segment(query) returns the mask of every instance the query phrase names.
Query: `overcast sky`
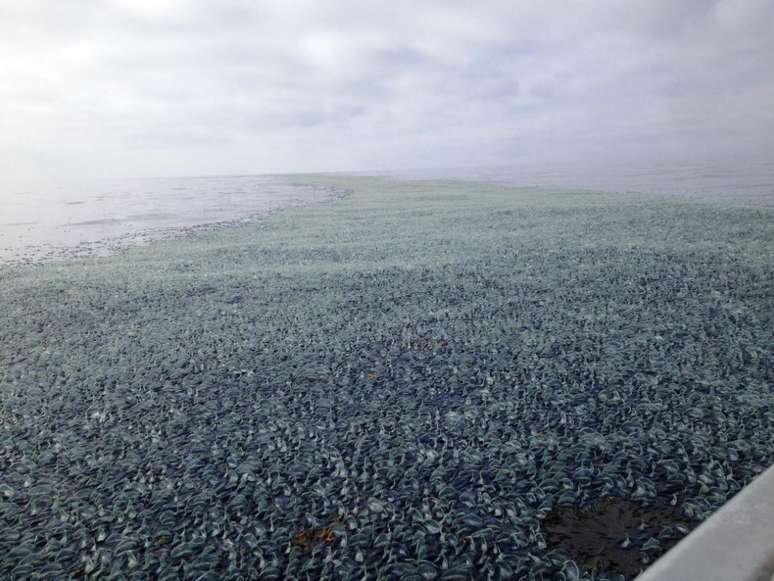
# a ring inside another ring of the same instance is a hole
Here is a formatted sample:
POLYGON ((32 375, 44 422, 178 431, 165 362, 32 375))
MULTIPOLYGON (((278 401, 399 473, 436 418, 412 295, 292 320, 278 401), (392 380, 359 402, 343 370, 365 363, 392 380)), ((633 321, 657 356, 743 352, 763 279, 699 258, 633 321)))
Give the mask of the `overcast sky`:
POLYGON ((0 175, 7 177, 184 175, 378 169, 521 163, 527 161, 679 159, 742 156, 774 157, 774 0, 575 0, 571 1, 337 0, 0 0, 0 175))

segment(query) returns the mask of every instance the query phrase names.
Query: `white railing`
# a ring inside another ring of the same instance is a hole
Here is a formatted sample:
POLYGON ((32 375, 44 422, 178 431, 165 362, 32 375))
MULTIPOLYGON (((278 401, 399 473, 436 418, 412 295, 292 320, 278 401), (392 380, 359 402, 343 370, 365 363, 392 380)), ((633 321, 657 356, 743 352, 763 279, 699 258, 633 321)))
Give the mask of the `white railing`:
POLYGON ((638 577, 636 581, 774 581, 774 465, 758 477, 638 577))

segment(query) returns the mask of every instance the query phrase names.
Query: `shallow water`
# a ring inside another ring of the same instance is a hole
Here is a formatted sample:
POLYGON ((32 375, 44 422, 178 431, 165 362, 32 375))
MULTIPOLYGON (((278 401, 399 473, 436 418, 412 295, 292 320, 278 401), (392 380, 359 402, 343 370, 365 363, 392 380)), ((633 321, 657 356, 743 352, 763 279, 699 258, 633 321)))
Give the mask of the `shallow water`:
POLYGON ((104 254, 129 245, 167 236, 188 229, 243 220, 266 212, 328 198, 332 192, 291 184, 288 178, 273 176, 215 176, 205 177, 14 183, 0 184, 0 262, 22 262, 104 254))

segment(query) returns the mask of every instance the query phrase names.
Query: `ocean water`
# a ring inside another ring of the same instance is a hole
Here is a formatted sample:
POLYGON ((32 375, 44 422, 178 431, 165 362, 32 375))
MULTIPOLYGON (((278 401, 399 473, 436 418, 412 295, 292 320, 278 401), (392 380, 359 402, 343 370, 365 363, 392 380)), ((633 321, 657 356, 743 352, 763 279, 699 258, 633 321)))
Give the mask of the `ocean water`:
POLYGON ((183 231, 243 221, 275 210, 331 198, 335 193, 292 184, 290 178, 275 176, 216 176, 204 177, 10 183, 0 184, 0 263, 24 263, 108 254, 126 246, 175 235, 183 231))
MULTIPOLYGON (((130 245, 174 235, 183 231, 242 221, 274 210, 328 199, 336 193, 293 184, 291 178, 280 176, 249 175, 235 176, 14 183, 0 183, 0 263, 23 263, 107 254, 130 245)), ((774 207, 774 161, 728 161, 720 163, 642 164, 514 164, 509 166, 448 168, 392 172, 362 172, 411 179, 459 179, 492 182, 523 186, 573 188, 626 193, 637 192, 774 207)))

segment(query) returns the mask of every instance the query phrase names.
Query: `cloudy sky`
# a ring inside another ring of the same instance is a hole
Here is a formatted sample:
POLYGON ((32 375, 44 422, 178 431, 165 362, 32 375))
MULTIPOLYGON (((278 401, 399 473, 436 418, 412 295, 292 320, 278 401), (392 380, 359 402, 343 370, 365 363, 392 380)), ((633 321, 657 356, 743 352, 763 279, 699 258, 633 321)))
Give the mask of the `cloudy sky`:
POLYGON ((176 175, 410 168, 594 160, 672 159, 747 156, 774 157, 774 0, 570 0, 565 1, 345 0, 0 0, 0 175, 7 177, 176 175))

